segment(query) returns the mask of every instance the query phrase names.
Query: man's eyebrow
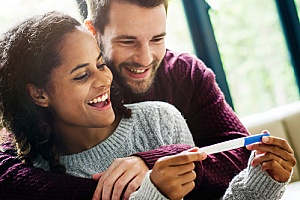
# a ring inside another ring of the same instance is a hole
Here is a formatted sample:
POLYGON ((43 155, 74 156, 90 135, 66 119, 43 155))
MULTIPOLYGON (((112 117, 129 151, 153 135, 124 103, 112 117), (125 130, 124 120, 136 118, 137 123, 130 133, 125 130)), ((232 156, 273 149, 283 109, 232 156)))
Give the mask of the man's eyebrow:
POLYGON ((162 37, 166 36, 166 32, 153 36, 153 38, 162 37))
MULTIPOLYGON (((114 38, 115 40, 122 39, 135 39, 138 37, 126 35, 120 35, 114 38)), ((153 36, 152 38, 162 37, 166 36, 166 32, 163 32, 163 33, 153 36)))
MULTIPOLYGON (((75 71, 79 69, 89 65, 89 63, 85 63, 77 65, 74 69, 71 70, 70 74, 71 74, 75 71)), ((101 51, 96 60, 97 62, 102 56, 103 55, 101 51)))
POLYGON ((114 38, 115 40, 122 39, 136 39, 136 37, 134 36, 124 35, 120 35, 114 38))

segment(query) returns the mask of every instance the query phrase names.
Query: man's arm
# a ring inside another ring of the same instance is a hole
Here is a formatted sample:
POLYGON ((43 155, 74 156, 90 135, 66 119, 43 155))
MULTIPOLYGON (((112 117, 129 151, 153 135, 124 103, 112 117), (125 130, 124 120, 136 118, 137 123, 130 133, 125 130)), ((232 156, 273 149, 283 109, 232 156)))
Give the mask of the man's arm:
MULTIPOLYGON (((58 174, 33 167, 23 163, 16 156, 12 155, 15 152, 6 146, 7 152, 0 152, 0 189, 1 199, 24 199, 25 196, 28 199, 92 199, 94 193, 97 186, 97 181, 90 179, 75 177, 68 175, 58 174)), ((147 166, 153 166, 155 161, 159 158, 164 156, 173 155, 181 152, 190 148, 190 145, 181 145, 170 145, 170 147, 163 147, 147 152, 147 153, 158 156, 152 161, 146 162, 147 166)), ((138 154, 137 154, 139 157, 144 158, 138 154)), ((148 161, 148 159, 144 159, 144 161, 148 161)))
POLYGON ((52 172, 47 172, 41 169, 35 168, 21 162, 17 157, 12 155, 8 153, 0 152, 0 189, 1 199, 15 199, 13 200, 22 199, 53 199, 91 199, 96 187, 97 182, 91 179, 80 178, 67 175, 56 174, 52 172))

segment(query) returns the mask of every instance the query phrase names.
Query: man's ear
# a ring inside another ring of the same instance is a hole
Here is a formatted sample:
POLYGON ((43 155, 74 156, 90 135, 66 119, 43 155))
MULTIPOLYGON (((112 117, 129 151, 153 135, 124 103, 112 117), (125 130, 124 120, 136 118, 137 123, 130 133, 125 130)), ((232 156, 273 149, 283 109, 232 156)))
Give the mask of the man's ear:
POLYGON ((48 96, 44 89, 41 89, 32 84, 27 84, 26 87, 27 92, 28 92, 32 99, 34 103, 42 107, 48 107, 49 105, 48 96))
POLYGON ((93 25, 91 20, 86 19, 85 21, 84 19, 84 24, 87 29, 94 35, 92 36, 96 36, 96 31, 94 26, 93 25))

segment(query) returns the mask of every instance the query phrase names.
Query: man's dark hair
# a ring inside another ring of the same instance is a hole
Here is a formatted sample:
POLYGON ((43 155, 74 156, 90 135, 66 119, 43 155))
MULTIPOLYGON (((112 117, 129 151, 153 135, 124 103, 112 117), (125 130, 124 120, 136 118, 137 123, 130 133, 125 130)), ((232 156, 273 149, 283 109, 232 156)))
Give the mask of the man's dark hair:
POLYGON ((165 8, 165 9, 167 13, 168 5, 168 0, 87 0, 88 14, 92 23, 95 28, 100 34, 104 34, 105 26, 109 23, 110 17, 109 19, 110 7, 113 2, 124 3, 132 4, 137 5, 141 7, 148 8, 153 8, 155 7, 163 4, 165 8))

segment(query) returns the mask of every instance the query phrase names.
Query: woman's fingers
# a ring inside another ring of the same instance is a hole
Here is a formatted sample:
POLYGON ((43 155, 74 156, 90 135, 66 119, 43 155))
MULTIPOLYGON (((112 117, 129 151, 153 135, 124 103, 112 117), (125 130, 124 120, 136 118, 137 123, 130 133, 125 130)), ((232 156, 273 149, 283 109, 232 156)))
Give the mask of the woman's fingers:
POLYGON ((285 139, 280 138, 271 136, 266 136, 262 138, 262 142, 249 145, 246 147, 250 150, 256 150, 256 154, 251 163, 254 166, 261 165, 262 169, 263 170, 267 171, 270 176, 277 181, 282 182, 286 182, 289 178, 293 168, 296 164, 296 160, 294 156, 294 151, 285 139))

